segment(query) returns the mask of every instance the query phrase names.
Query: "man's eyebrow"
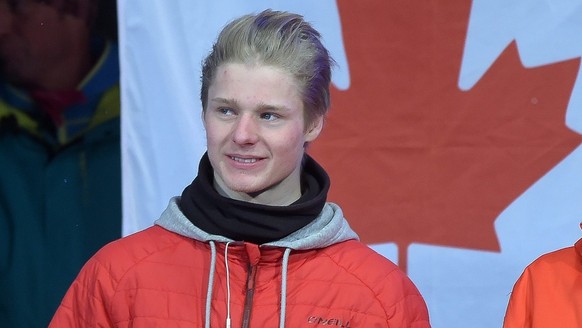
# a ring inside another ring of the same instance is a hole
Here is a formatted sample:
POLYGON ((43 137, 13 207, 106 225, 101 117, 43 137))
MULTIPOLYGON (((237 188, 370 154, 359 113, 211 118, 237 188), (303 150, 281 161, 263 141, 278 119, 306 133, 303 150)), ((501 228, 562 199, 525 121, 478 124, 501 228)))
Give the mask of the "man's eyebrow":
MULTIPOLYGON (((290 110, 287 106, 281 105, 274 105, 261 102, 255 107, 257 108, 255 109, 281 112, 290 111, 290 110)), ((215 102, 221 104, 235 107, 239 108, 239 104, 238 101, 234 99, 229 99, 220 97, 216 97, 211 99, 212 102, 215 102)))
POLYGON ((238 104, 238 102, 234 99, 230 99, 219 97, 214 97, 216 98, 212 98, 211 101, 214 102, 220 103, 226 105, 237 106, 238 104))
POLYGON ((258 103, 260 104, 256 107, 262 110, 274 111, 279 112, 289 111, 289 108, 285 106, 281 105, 274 105, 262 103, 258 103))

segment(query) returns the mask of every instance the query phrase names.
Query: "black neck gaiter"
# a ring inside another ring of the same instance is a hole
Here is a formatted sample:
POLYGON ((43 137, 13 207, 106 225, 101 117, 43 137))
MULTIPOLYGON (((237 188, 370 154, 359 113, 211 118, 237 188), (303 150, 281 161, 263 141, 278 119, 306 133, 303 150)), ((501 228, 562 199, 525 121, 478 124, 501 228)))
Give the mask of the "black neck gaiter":
POLYGON ((330 183, 328 175, 309 155, 305 154, 302 176, 302 196, 295 202, 287 206, 270 206, 241 201, 222 196, 213 188, 213 170, 205 153, 200 162, 198 175, 190 185, 183 190, 179 205, 185 216, 197 227, 210 234, 219 235, 238 241, 250 242, 258 245, 278 240, 300 229, 312 221, 320 214, 326 201, 330 183))

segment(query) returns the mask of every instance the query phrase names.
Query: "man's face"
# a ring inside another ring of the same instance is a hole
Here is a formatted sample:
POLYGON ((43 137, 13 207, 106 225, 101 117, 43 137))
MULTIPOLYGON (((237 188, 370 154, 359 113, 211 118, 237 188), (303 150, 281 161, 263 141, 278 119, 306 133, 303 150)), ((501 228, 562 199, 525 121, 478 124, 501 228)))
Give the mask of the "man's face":
POLYGON ((48 5, 30 0, 17 0, 15 6, 11 7, 7 4, 7 0, 0 0, 0 17, 3 21, 0 25, 0 71, 9 82, 16 84, 22 84, 26 85, 33 84, 44 76, 46 69, 53 67, 57 61, 64 57, 63 53, 71 46, 68 42, 67 36, 69 35, 65 17, 55 8, 48 5))
POLYGON ((208 104, 203 117, 207 138, 209 159, 214 169, 215 185, 221 193, 236 199, 271 205, 288 205, 300 196, 300 175, 305 143, 314 140, 321 130, 322 117, 306 129, 304 119, 302 96, 296 82, 290 74, 269 66, 236 64, 223 64, 217 69, 214 80, 209 87, 208 104))

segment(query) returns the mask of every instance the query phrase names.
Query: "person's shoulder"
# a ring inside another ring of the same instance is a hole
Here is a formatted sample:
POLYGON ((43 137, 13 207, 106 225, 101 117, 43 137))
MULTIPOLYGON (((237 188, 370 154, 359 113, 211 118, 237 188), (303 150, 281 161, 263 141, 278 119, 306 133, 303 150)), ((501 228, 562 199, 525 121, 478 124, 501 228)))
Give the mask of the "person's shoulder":
POLYGON ((527 271, 534 272, 546 271, 551 270, 555 270, 557 265, 573 265, 579 261, 579 257, 574 246, 564 248, 560 249, 543 254, 530 263, 527 267, 527 271))
POLYGON ((336 244, 328 248, 327 252, 334 257, 339 257, 342 259, 338 263, 358 269, 359 268, 363 271, 373 270, 375 272, 381 272, 384 274, 399 270, 397 265, 385 257, 378 253, 362 242, 355 240, 349 240, 344 242, 336 244))
POLYGON ((530 265, 539 265, 548 263, 552 263, 558 261, 562 261, 565 259, 570 259, 570 258, 574 259, 576 256, 576 251, 574 246, 570 246, 556 250, 543 254, 533 261, 530 265))
POLYGON ((112 255, 122 252, 129 252, 134 253, 137 251, 142 251, 144 256, 155 251, 180 242, 182 240, 181 236, 167 230, 154 224, 153 226, 118 239, 107 244, 96 254, 101 255, 112 255))
POLYGON ((401 289, 405 293, 417 293, 416 288, 405 273, 393 262, 372 249, 362 242, 355 240, 351 240, 334 245, 325 251, 341 269, 348 274, 353 276, 366 285, 374 289, 380 290, 386 287, 389 289, 401 289))
POLYGON ((179 244, 184 242, 187 238, 166 230, 158 226, 153 226, 146 229, 127 236, 111 242, 103 247, 93 256, 92 261, 96 262, 110 271, 124 272, 144 260, 168 250, 174 248, 179 244))

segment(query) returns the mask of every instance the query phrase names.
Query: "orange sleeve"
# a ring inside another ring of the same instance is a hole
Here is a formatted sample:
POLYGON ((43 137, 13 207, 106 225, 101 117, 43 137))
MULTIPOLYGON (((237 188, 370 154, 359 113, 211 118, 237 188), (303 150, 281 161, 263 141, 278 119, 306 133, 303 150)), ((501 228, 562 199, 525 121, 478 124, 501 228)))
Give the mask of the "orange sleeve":
POLYGON ((113 327, 107 305, 114 292, 113 282, 107 270, 93 257, 86 264, 68 290, 50 323, 48 328, 77 327, 113 327))
POLYGON ((504 319, 503 328, 528 328, 532 326, 532 322, 530 310, 531 310, 531 296, 532 288, 530 272, 529 268, 526 269, 514 285, 504 319))

